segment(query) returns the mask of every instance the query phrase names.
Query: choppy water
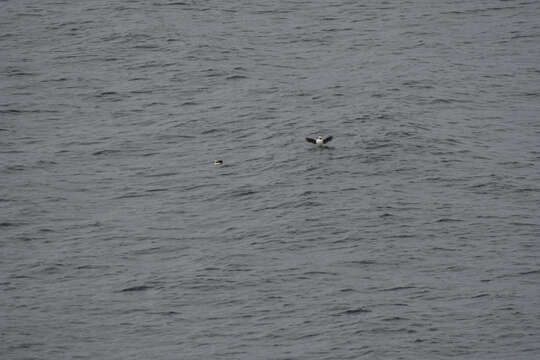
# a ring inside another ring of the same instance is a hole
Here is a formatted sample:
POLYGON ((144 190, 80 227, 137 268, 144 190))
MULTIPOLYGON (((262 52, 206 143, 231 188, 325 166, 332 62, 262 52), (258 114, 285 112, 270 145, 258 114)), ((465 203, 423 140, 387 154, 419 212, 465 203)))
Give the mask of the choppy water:
POLYGON ((5 0, 0 3, 0 235, 0 351, 3 359, 534 359, 540 357, 540 25, 539 1, 165 1, 69 1, 5 0), (335 136, 328 149, 315 149, 302 138, 321 134, 335 136), (224 166, 213 166, 214 159, 224 159, 224 166))

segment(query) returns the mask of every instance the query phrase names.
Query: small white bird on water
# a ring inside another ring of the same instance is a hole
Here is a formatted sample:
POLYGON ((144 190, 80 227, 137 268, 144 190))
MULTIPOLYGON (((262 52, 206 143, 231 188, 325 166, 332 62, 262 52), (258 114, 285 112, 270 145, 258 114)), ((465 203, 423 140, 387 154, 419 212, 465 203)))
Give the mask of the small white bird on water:
POLYGON ((319 146, 323 146, 324 145, 333 139, 333 136, 329 136, 324 139, 323 138, 322 136, 319 136, 315 139, 307 137, 305 138, 307 142, 309 142, 315 144, 319 146))

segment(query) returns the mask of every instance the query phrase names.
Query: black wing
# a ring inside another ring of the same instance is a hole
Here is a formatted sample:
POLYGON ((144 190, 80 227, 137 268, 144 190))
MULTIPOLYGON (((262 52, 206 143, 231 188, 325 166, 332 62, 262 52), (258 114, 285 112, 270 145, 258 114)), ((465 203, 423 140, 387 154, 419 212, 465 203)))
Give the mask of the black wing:
POLYGON ((324 145, 325 144, 329 142, 333 139, 333 136, 329 136, 323 140, 324 145))
POLYGON ((309 138, 305 137, 307 138, 305 138, 307 142, 313 143, 316 144, 316 140, 315 139, 309 138))

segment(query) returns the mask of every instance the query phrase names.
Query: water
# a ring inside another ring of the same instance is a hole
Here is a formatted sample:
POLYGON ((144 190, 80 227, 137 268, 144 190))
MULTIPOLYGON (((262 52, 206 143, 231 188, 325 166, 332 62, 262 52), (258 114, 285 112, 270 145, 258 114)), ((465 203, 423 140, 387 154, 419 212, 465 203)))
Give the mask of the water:
POLYGON ((0 2, 0 149, 1 153, 0 198, 0 326, 2 359, 511 359, 534 359, 540 357, 540 165, 540 22, 539 1, 226 1, 52 1, 10 0, 0 2), (304 136, 334 135, 329 148, 319 149, 304 141, 304 136), (224 159, 224 166, 214 166, 214 159, 224 159))

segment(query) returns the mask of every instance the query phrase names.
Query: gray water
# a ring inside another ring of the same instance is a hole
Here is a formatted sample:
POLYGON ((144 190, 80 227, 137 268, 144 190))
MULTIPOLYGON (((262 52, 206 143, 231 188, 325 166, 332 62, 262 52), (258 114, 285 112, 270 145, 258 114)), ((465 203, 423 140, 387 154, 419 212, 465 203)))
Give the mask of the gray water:
POLYGON ((539 359, 540 355, 540 1, 229 1, 161 0, 71 1, 5 0, 0 2, 0 289, 1 359, 539 359), (318 135, 335 137, 321 150, 303 140, 318 135), (224 159, 224 166, 214 166, 214 159, 224 159))

